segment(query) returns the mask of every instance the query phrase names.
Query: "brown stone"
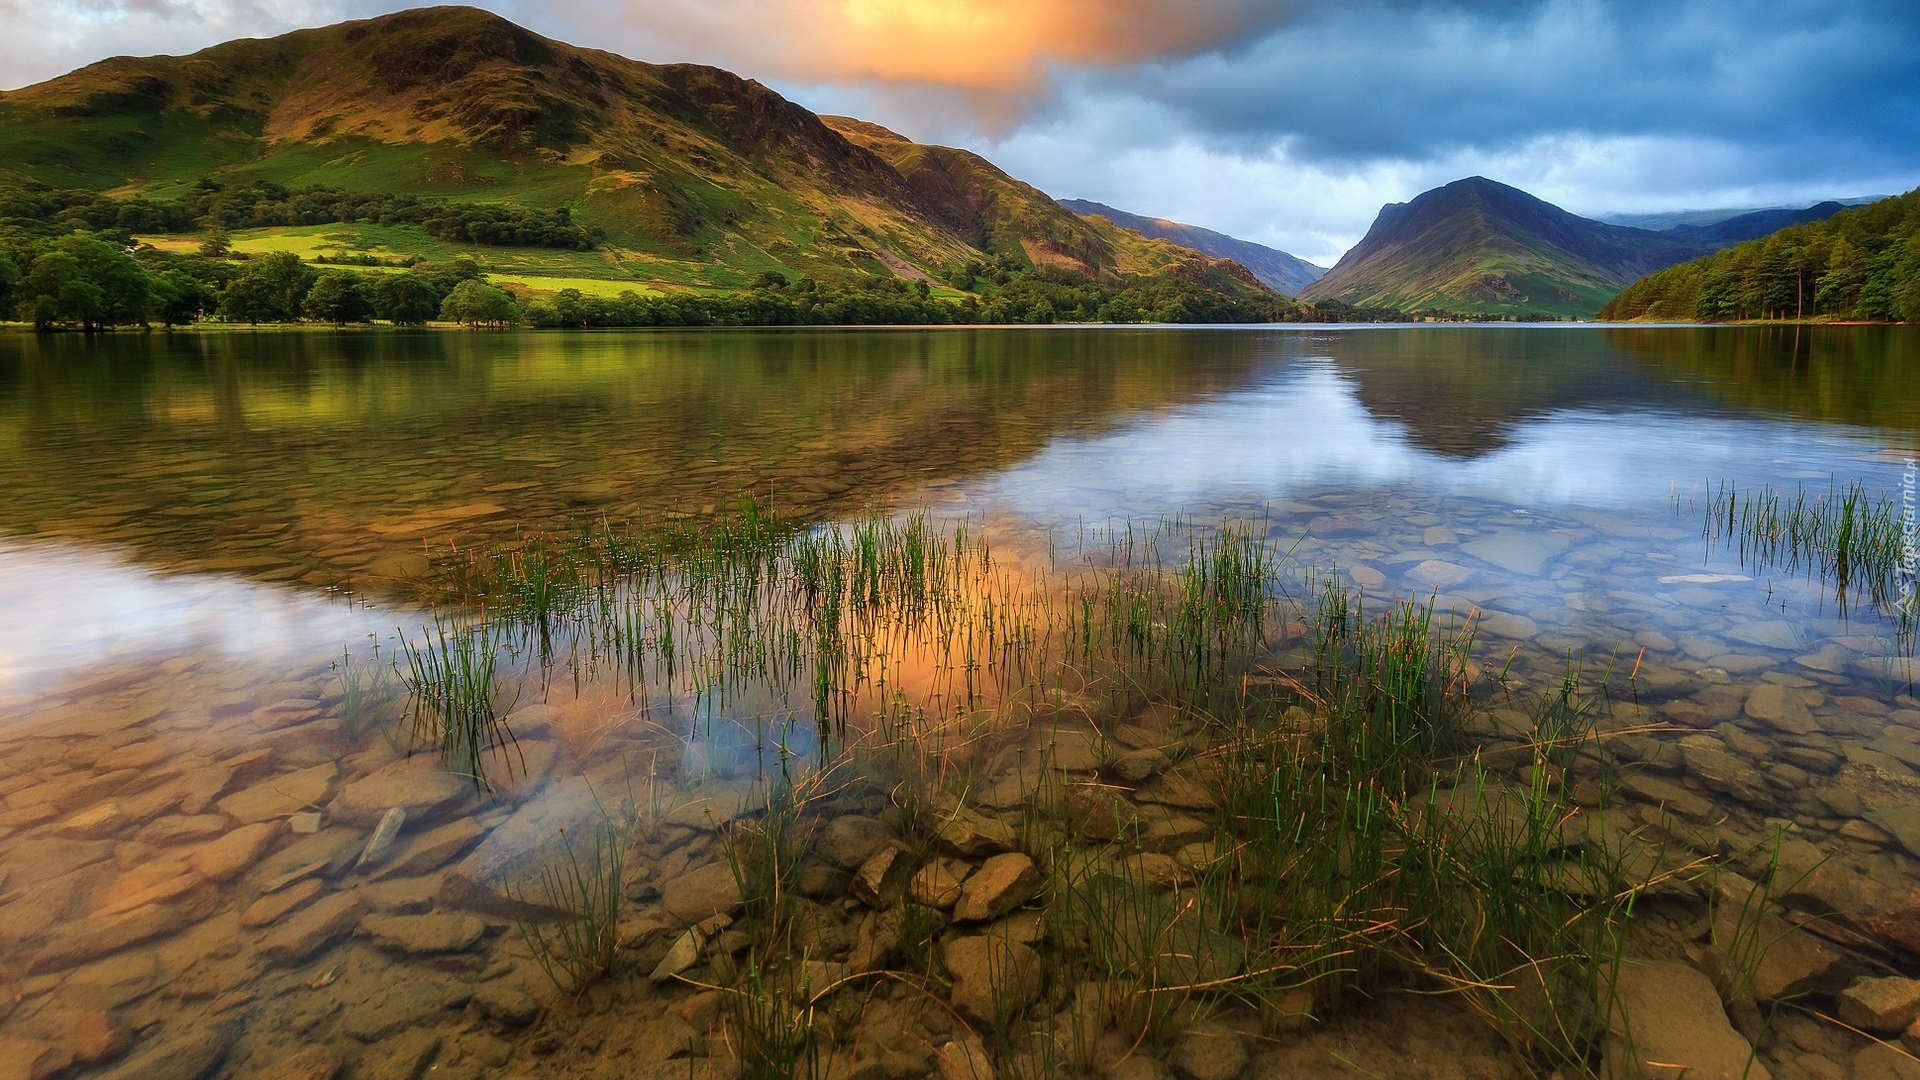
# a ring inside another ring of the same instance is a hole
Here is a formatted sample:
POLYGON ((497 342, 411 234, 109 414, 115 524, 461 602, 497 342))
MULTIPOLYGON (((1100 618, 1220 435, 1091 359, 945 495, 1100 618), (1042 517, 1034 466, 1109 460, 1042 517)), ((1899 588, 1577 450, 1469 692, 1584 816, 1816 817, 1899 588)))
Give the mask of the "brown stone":
POLYGON ((237 876, 253 864, 270 846, 279 830, 273 823, 259 822, 243 826, 198 848, 188 859, 188 866, 202 877, 212 881, 223 882, 237 876))
POLYGON ((1876 978, 1869 977, 1857 979, 1839 995, 1839 1017, 1842 1022, 1867 1031, 1883 1034, 1894 1034, 1902 1032, 1920 1018, 1920 981, 1895 976, 1876 978))
POLYGON ((663 890, 662 906, 668 915, 687 923, 697 922, 719 914, 731 914, 740 909, 743 902, 737 881, 729 864, 723 861, 709 863, 683 874, 667 883, 663 890))
POLYGON ((954 908, 955 922, 976 922, 993 920, 1026 903, 1036 892, 1042 879, 1042 874, 1027 855, 1015 852, 995 856, 984 863, 979 870, 966 879, 954 908))
POLYGON ((921 868, 914 876, 909 885, 909 895, 918 903, 943 910, 951 908, 958 900, 962 891, 962 882, 946 860, 936 859, 921 868))
POLYGON ((1246 1067, 1249 1061, 1247 1050, 1239 1035, 1217 1024, 1207 1024, 1190 1030, 1180 1037, 1169 1059, 1176 1073, 1187 1080, 1234 1080, 1246 1067))
POLYGON ((325 888, 325 883, 316 878, 308 878, 280 891, 261 896, 244 910, 240 919, 240 925, 247 928, 256 928, 270 925, 286 915, 304 906, 322 893, 325 888))
POLYGON ((946 967, 953 980, 951 1003, 960 1014, 970 1020, 991 1024, 1004 1021, 1038 998, 1043 982, 1039 955, 1027 946, 996 935, 957 938, 947 943, 943 955, 946 967))
POLYGON ((891 841, 891 831, 878 819, 859 815, 839 815, 828 822, 815 842, 815 853, 826 862, 841 869, 855 870, 891 841))
POLYGON ((888 879, 901 854, 897 847, 890 845, 879 850, 856 871, 850 883, 850 890, 856 898, 872 907, 883 907, 888 879))
POLYGON ((221 799, 218 805, 223 812, 243 823, 251 823, 285 817, 318 806, 324 799, 338 773, 337 765, 326 763, 275 776, 221 799))
POLYGON ((391 764, 345 785, 326 809, 331 819, 350 826, 367 827, 374 825, 390 810, 397 807, 405 811, 408 822, 427 825, 475 793, 473 782, 442 769, 432 757, 417 757, 391 764))
POLYGON ((1607 1052, 1607 1075, 1622 1079, 1681 1080, 1770 1080, 1770 1071, 1753 1057, 1752 1047, 1731 1026, 1715 988, 1707 977, 1688 965, 1673 962, 1623 963, 1617 970, 1609 1020, 1610 1037, 1607 1052))
POLYGON ((462 817, 428 832, 415 836, 399 850, 389 856, 373 875, 375 879, 416 876, 432 872, 463 853, 485 834, 485 830, 471 818, 462 817))
POLYGON ((364 910, 359 897, 343 893, 329 896, 292 916, 270 933, 260 946, 260 955, 269 965, 290 966, 303 962, 354 930, 360 921, 364 910))
POLYGON ((485 937, 486 924, 474 916, 446 914, 391 915, 370 914, 360 920, 359 932, 371 938, 378 948, 413 955, 437 955, 464 952, 473 948, 485 937))

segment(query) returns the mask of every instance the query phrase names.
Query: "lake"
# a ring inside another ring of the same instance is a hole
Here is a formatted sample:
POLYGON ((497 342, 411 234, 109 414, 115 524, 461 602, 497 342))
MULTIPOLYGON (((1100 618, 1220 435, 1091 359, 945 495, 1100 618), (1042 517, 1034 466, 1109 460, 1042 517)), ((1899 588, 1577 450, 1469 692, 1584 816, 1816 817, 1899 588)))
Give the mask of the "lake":
MULTIPOLYGON (((1201 697, 1124 683, 1123 660, 1025 683, 951 638, 929 644, 890 624, 811 694, 763 674, 820 672, 828 645, 660 613, 703 580, 693 563, 660 571, 653 587, 595 579, 597 603, 654 620, 628 640, 607 620, 497 643, 507 748, 469 777, 414 740, 423 667, 456 655, 430 635, 472 626, 474 573, 505 565, 520 583, 548 539, 706 531, 753 508, 780 517, 779 545, 833 526, 958 532, 950 602, 1029 672, 1055 670, 1057 638, 1093 634, 1089 582, 1177 573, 1227 534, 1261 547, 1264 601, 1288 603, 1228 681, 1313 705, 1293 669, 1332 588, 1376 614, 1410 602, 1472 638, 1461 676, 1487 745, 1536 746, 1542 709, 1571 679, 1600 740, 1550 769, 1589 830, 1661 836, 1653 861, 1679 883, 1647 891, 1645 950, 1701 948, 1711 899, 1778 864, 1796 875, 1759 899, 1830 930, 1790 991, 1826 993, 1840 972, 1912 969, 1920 938, 1920 712, 1898 568, 1879 604, 1862 581, 1843 591, 1821 565, 1708 535, 1716 495, 1859 490, 1898 509, 1920 450, 1920 327, 1668 328, 1434 326, 527 333, 288 332, 0 337, 0 977, 0 1038, 39 1075, 495 1075, 586 1075, 641 1061, 681 1075, 740 1055, 723 984, 762 952, 737 838, 772 846, 768 777, 806 771, 823 807, 793 899, 817 990, 861 977, 892 903, 946 913, 919 933, 944 934, 939 1016, 867 986, 840 1050, 878 1075, 923 1075, 983 1047, 1007 1070, 1057 1064, 1018 1047, 1110 977, 1037 981, 1013 1014, 962 998, 1057 938, 1019 926, 1065 888, 1006 869, 1033 847, 1035 794, 1057 773, 1063 815, 1130 819, 1093 835, 1159 896, 1202 895, 1225 811, 1180 799, 1230 740, 1209 732, 1201 697), (624 814, 629 851, 613 926, 629 975, 566 994, 541 966, 561 949, 537 867, 624 814), (907 880, 861 882, 915 809, 808 760, 860 749, 845 721, 899 711, 904 731, 940 711, 939 745, 918 762, 953 800, 907 880), (620 666, 607 644, 645 639, 652 658, 620 666), (1046 740, 1003 722, 1047 715, 1046 740), (762 685, 722 692, 750 664, 762 685), (963 811, 980 836, 949 835, 963 811)), ((1252 1075, 1286 1075, 1396 1016, 1428 1054, 1513 1070, 1506 1046, 1468 1013, 1423 1001, 1346 1011, 1311 987, 1305 1005, 1350 1019, 1304 1034, 1259 1013, 1156 1017, 1151 1052, 1194 1076, 1216 1036, 1253 1051, 1252 1075)), ((1760 1043, 1774 1075, 1814 1075, 1863 1051, 1857 1038, 1785 1013, 1760 1043)), ((1421 1076, 1398 1035, 1379 1034, 1366 1067, 1421 1076)), ((1108 1069, 1099 1030, 1060 1052, 1108 1069)), ((1236 947, 1219 983, 1242 987, 1256 965, 1236 947)), ((911 972, 915 930, 893 923, 891 942, 911 972)), ((926 547, 922 532, 879 532, 879 543, 926 547)), ((1300 988, 1260 982, 1262 1002, 1300 988)))

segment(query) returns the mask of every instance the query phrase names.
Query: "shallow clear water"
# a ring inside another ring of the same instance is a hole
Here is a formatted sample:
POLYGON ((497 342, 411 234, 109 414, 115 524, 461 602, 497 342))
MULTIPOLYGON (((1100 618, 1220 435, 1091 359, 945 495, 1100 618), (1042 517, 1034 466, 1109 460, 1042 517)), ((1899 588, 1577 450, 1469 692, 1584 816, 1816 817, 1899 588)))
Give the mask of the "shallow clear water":
MULTIPOLYGON (((0 1032, 88 1062, 160 1046, 176 1056, 213 1034, 231 1069, 254 1069, 305 1043, 333 1045, 351 1066, 438 1018, 467 983, 544 986, 492 923, 483 948, 439 955, 324 941, 292 961, 272 960, 286 917, 252 926, 305 880, 340 881, 393 788, 431 786, 432 763, 364 729, 342 704, 342 657, 370 672, 420 617, 407 586, 438 552, 537 531, 715 513, 747 491, 796 516, 826 520, 885 504, 969 516, 1030 551, 1136 518, 1254 519, 1293 553, 1300 579, 1338 571, 1374 596, 1434 596, 1442 607, 1481 613, 1481 650, 1521 683, 1553 684, 1570 655, 1641 672, 1639 706, 1681 730, 1728 726, 1800 751, 1791 763, 1755 761, 1762 789, 1727 807, 1837 831, 1847 804, 1818 798, 1822 763, 1851 762, 1920 781, 1920 723, 1911 660, 1881 613, 1840 610, 1822 582, 1708 549, 1696 511, 1711 485, 1863 483, 1896 499, 1920 440, 1920 329, 1366 328, 1346 329, 1076 329, 578 334, 241 334, 0 339, 0 922, 0 1032), (1782 688, 1814 723, 1796 736, 1770 726, 1750 699, 1762 684, 1782 688), (110 1053, 74 1033, 101 1022, 120 1034, 110 1053), (319 833, 284 831, 289 816, 325 808, 319 833), (205 846, 256 821, 266 829, 212 855, 205 846)), ((629 782, 651 718, 617 691, 559 680, 516 703, 552 705, 521 727, 533 764, 491 802, 456 788, 420 804, 393 871, 360 889, 369 911, 411 913, 433 906, 448 859, 507 821, 515 800, 589 776, 603 789, 629 782)), ((1909 870, 1914 853, 1874 826, 1851 836, 1909 870)), ((486 1061, 474 1038, 452 1036, 441 1060, 486 1061)))

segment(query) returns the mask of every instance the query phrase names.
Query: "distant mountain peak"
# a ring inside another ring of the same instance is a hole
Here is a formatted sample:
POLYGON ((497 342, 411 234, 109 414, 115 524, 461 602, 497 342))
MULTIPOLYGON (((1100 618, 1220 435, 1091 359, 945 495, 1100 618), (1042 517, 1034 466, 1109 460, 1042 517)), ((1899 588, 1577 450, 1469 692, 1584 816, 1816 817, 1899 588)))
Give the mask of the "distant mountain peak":
POLYGON ((1297 295, 1326 272, 1324 268, 1300 259, 1288 252, 1247 241, 1214 231, 1164 218, 1143 216, 1089 200, 1062 199, 1060 205, 1080 216, 1100 217, 1146 236, 1165 240, 1216 258, 1230 259, 1248 268, 1262 284, 1286 295, 1297 295))
POLYGON ((1766 231, 1765 222, 1733 223, 1727 232, 1755 231, 1734 237, 1720 232, 1659 232, 1608 224, 1575 215, 1520 189, 1480 176, 1471 176, 1425 192, 1406 202, 1385 205, 1362 241, 1302 295, 1309 298, 1338 300, 1364 307, 1391 307, 1409 311, 1436 309, 1498 315, 1592 316, 1620 287, 1646 273, 1766 231))

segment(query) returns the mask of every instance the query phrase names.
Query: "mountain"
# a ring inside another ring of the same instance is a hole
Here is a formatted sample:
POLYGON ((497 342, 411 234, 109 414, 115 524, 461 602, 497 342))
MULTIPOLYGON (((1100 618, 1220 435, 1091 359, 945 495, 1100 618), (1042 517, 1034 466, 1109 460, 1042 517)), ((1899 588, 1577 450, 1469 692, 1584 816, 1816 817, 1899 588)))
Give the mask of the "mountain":
POLYGON ((1091 224, 973 155, 905 142, 849 135, 761 84, 710 66, 647 63, 547 39, 480 9, 441 6, 219 45, 188 56, 115 57, 34 86, 0 94, 0 185, 72 189, 164 201, 213 185, 232 191, 254 184, 438 197, 455 202, 569 211, 570 219, 605 239, 591 256, 577 257, 568 273, 680 285, 739 287, 770 270, 832 282, 885 273, 924 280, 945 277, 954 266, 1054 267, 1105 280, 1150 268, 1258 298, 1269 295, 1246 273, 1125 230, 1091 224))
MULTIPOLYGON (((1347 253, 1333 269, 1303 292, 1302 297, 1408 310, 1441 309, 1491 315, 1543 315, 1589 317, 1628 282, 1654 270, 1690 259, 1765 231, 1771 219, 1764 213, 1706 226, 1660 232, 1612 225, 1574 215, 1517 189, 1474 176, 1424 193, 1410 202, 1385 206, 1361 243, 1347 253)), ((1804 213, 1831 213, 1839 204, 1827 204, 1804 213)))
POLYGON ((1630 284, 1601 310, 1601 318, 1612 320, 1701 321, 1817 318, 1920 321, 1920 188, 1907 194, 1841 210, 1822 220, 1799 223, 1693 261, 1663 269, 1630 284))
MULTIPOLYGON (((1596 219, 1609 224, 1660 231, 1674 230, 1682 226, 1712 226, 1734 219, 1769 213, 1785 215, 1774 228, 1818 218, 1797 217, 1810 208, 1784 206, 1728 208, 1644 213, 1612 213, 1597 215, 1596 219)), ((1876 201, 1885 196, 1872 196, 1826 200, 1814 205, 1822 207, 1832 203, 1842 207, 1862 205, 1876 201)))
POLYGON ((1146 217, 1087 200, 1060 200, 1061 205, 1084 217, 1099 217, 1148 237, 1163 239, 1217 258, 1230 259, 1244 266, 1269 287, 1286 295, 1298 295, 1305 287, 1325 274, 1327 269, 1297 258, 1290 253, 1199 227, 1159 218, 1146 217))

